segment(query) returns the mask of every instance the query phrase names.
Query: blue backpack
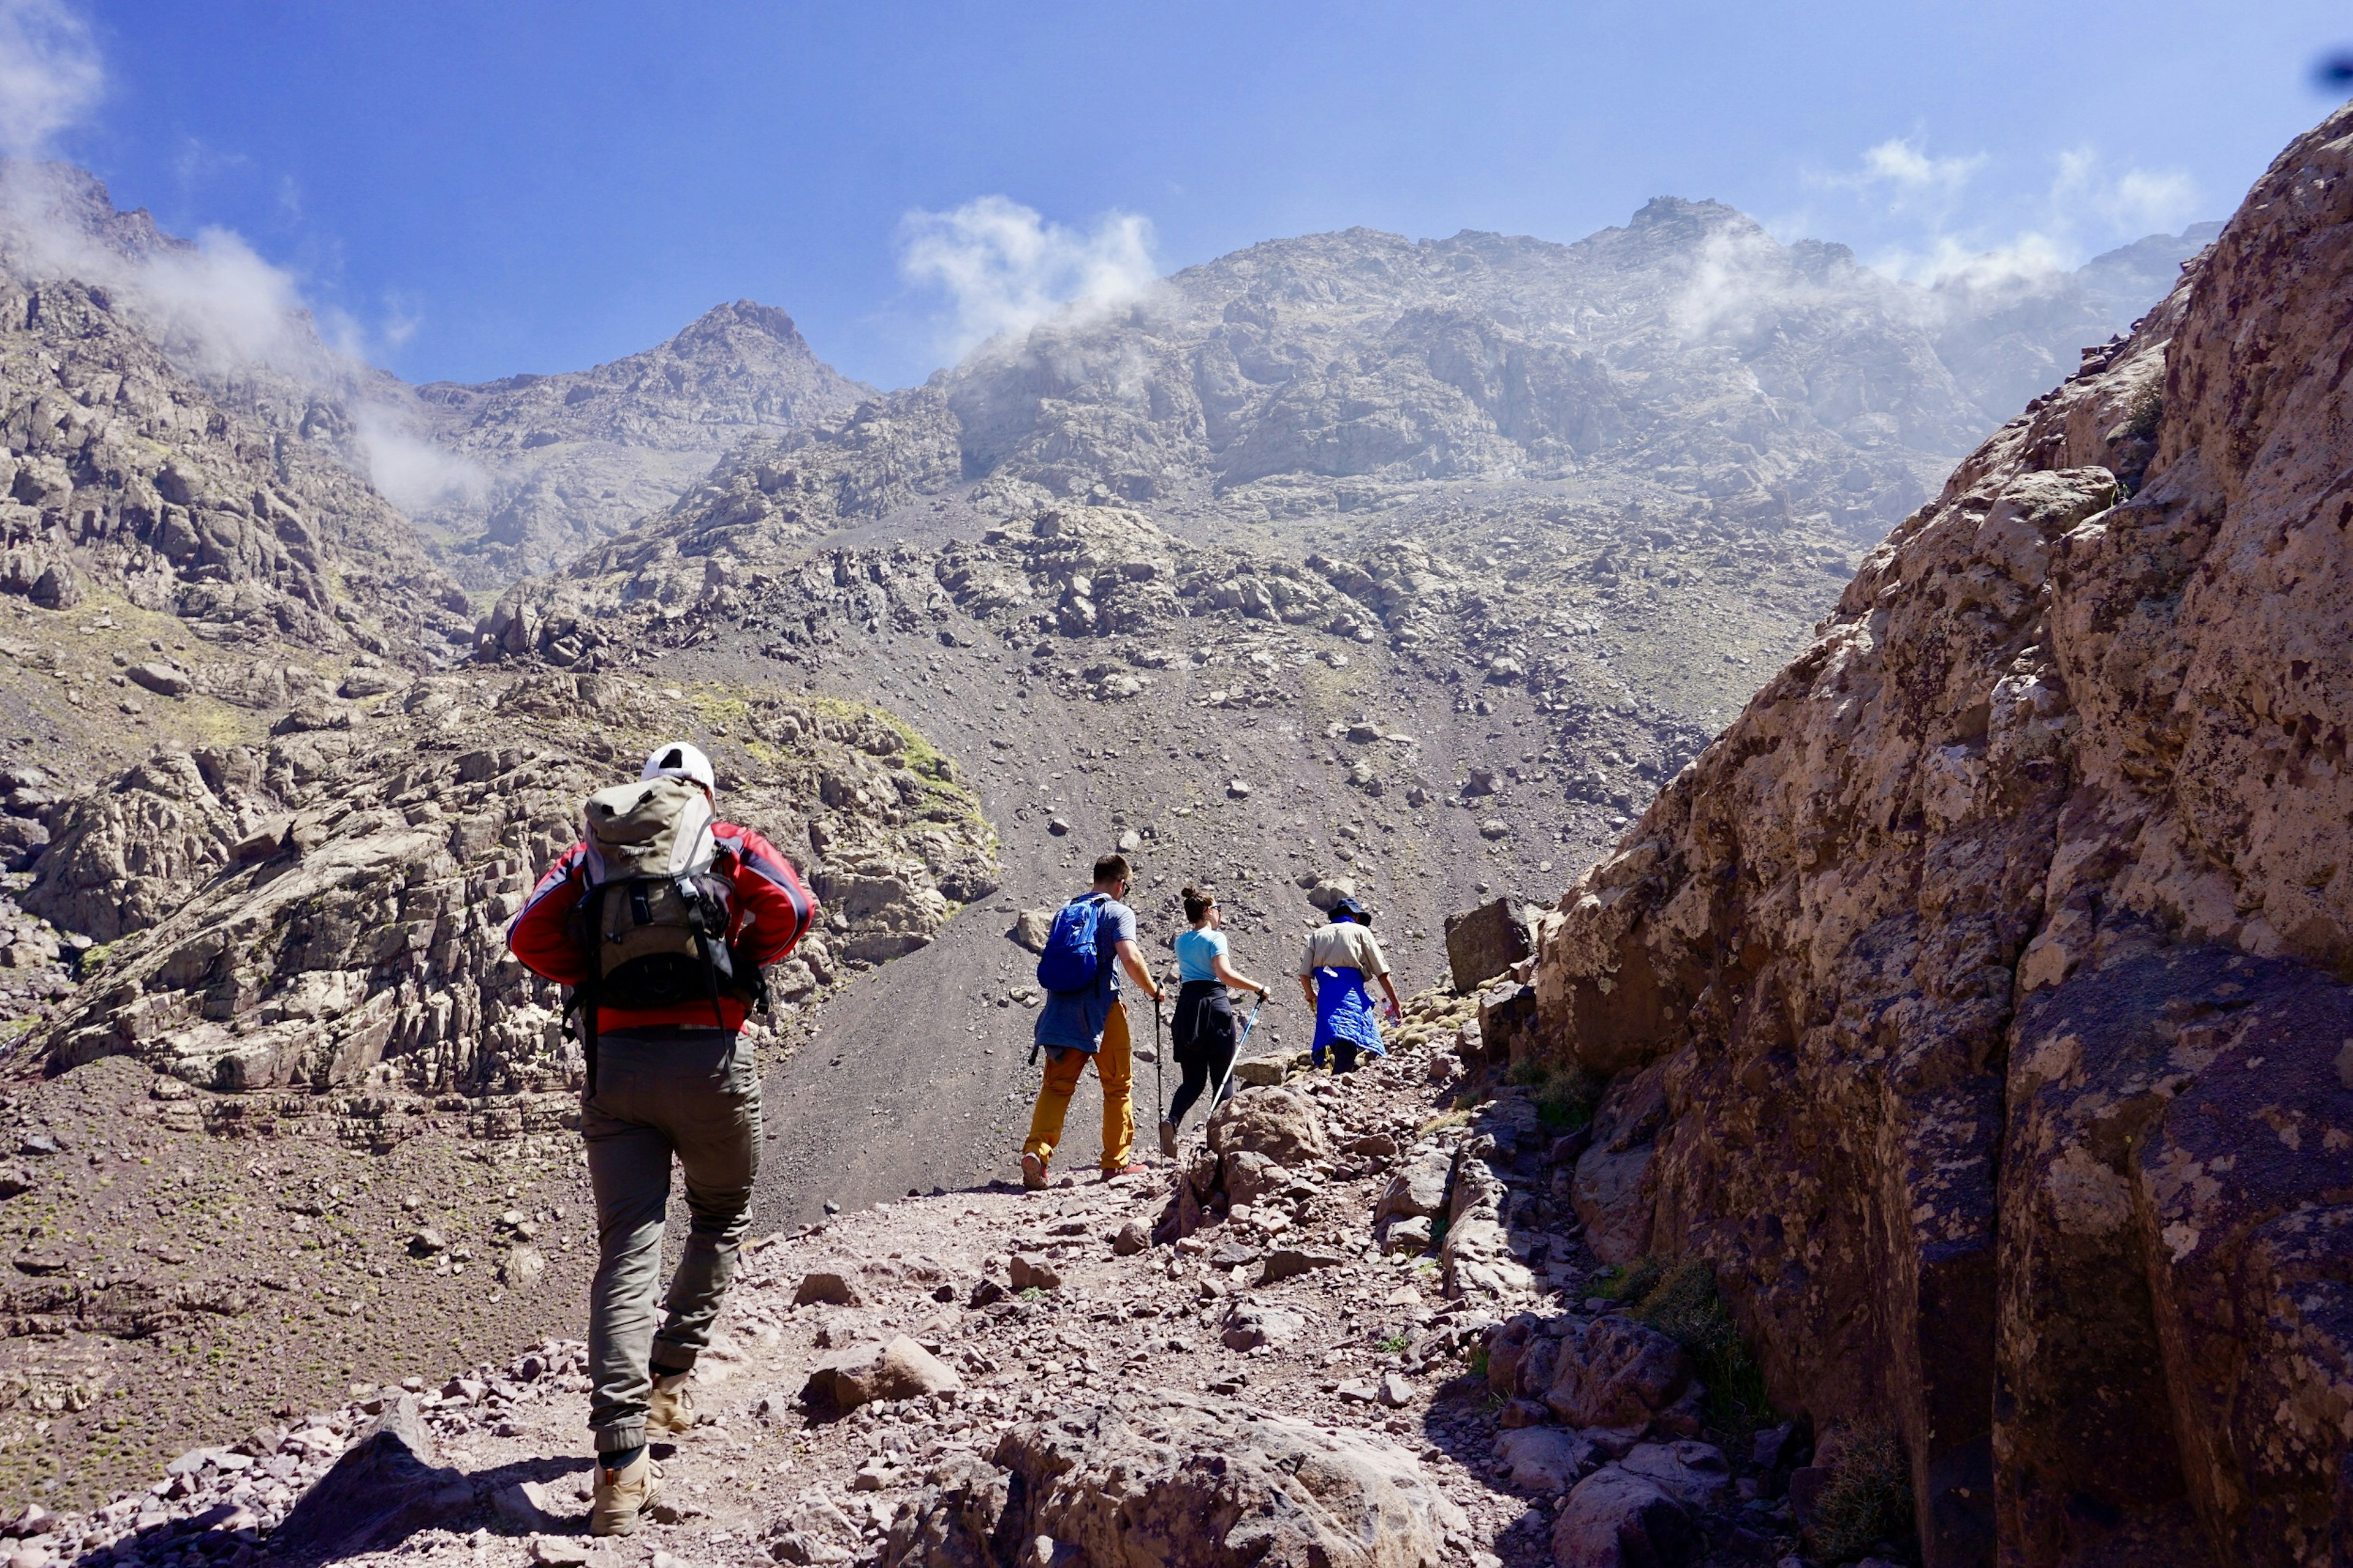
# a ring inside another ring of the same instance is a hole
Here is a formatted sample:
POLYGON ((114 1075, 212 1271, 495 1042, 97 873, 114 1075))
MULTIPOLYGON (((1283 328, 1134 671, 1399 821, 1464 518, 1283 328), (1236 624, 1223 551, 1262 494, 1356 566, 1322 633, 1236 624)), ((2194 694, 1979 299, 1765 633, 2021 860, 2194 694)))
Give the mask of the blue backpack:
POLYGON ((1091 894, 1066 903, 1056 915, 1036 968, 1036 982, 1047 991, 1067 993, 1086 991, 1096 984, 1102 966, 1098 940, 1102 906, 1108 900, 1103 895, 1091 894))

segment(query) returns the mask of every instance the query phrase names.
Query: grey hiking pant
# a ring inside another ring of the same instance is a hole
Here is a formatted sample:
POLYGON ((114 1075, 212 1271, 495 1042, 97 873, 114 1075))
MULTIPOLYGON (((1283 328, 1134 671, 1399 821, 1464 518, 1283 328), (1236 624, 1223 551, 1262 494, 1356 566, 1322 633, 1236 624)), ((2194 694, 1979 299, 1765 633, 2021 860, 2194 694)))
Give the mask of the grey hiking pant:
POLYGON ((592 1391, 590 1422, 600 1455, 644 1444, 652 1363, 674 1370, 690 1369, 707 1344, 746 1229, 762 1137, 759 1089, 752 1048, 731 1032, 714 1028, 621 1030, 599 1037, 596 1091, 584 1098, 582 1127, 596 1212, 601 1258, 592 1286, 588 1342, 592 1391), (656 1331, 656 1302, 673 1153, 683 1172, 692 1223, 656 1331))

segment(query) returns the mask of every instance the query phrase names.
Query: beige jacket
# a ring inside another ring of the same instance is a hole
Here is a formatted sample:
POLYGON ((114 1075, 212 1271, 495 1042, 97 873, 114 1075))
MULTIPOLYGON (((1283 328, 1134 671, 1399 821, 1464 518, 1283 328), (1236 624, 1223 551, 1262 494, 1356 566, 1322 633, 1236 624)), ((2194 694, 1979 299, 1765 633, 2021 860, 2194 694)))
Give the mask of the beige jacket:
POLYGON ((1317 929, 1307 939, 1297 971, 1300 977, 1309 976, 1321 967, 1356 968, 1368 979, 1387 974, 1391 971, 1370 928, 1350 921, 1334 921, 1317 929))

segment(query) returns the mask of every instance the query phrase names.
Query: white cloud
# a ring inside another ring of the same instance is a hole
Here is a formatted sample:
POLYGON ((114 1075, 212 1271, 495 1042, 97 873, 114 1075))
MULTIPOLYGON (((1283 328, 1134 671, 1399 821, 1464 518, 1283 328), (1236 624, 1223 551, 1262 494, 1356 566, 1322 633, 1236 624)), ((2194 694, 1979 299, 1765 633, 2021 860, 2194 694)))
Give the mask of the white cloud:
POLYGON ((2098 250, 2160 230, 2171 231, 2196 215, 2200 192, 2182 171, 2113 168, 2094 147, 2063 149, 2052 158, 2048 184, 2004 192, 1989 188, 1993 160, 1984 153, 1937 157, 1912 138, 1892 138, 1868 148, 1852 169, 1809 176, 1816 189, 1850 193, 1862 207, 1860 228, 1878 230, 1881 239, 1868 247, 1870 266, 1903 281, 1952 287, 1978 295, 2021 295, 2043 289, 2098 250))
POLYGON ((1069 312, 1090 313, 1115 306, 1140 295, 1158 276, 1151 254, 1153 233, 1148 218, 1113 211, 1083 232, 1046 221, 1037 211, 1001 195, 987 195, 944 213, 910 211, 901 224, 901 271, 911 281, 945 290, 950 312, 942 324, 942 347, 955 360, 992 339, 1022 333, 1051 317, 1069 312))
POLYGON ((2134 166, 2112 176, 2105 172, 2103 160, 2095 149, 2082 147, 2061 153, 2048 199, 2054 210, 2090 213, 2117 238, 2136 238, 2149 232, 2173 230, 2197 212, 2198 193, 2195 182, 2183 171, 2147 171, 2134 166))
POLYGON ((489 469, 468 458, 438 447, 410 430, 399 411, 372 404, 360 406, 355 420, 360 445, 373 484, 396 506, 412 515, 448 501, 476 502, 487 493, 493 480, 489 469))
POLYGON ((1761 231, 1736 228, 1711 233, 1696 256, 1688 279, 1671 306, 1677 328, 1687 338, 1696 340, 1725 329, 1739 335, 1751 331, 1758 318, 1796 301, 1779 246, 1761 231))
MULTIPOLYGON (((111 213, 79 171, 43 160, 58 135, 84 121, 102 95, 105 70, 87 24, 63 0, 0 0, 0 251, 11 265, 34 274, 69 277, 107 289, 177 364, 197 374, 222 380, 269 372, 348 409, 358 435, 354 452, 378 488, 405 509, 480 493, 490 478, 479 465, 438 449, 409 429, 407 413, 385 402, 385 388, 364 363, 376 342, 396 346, 416 330, 415 314, 395 304, 378 332, 338 309, 312 310, 295 274, 266 259, 233 230, 206 227, 194 242, 147 243, 133 231, 111 226, 111 213)), ((244 159, 189 140, 175 163, 183 184, 244 159)), ((299 215, 300 193, 290 178, 280 182, 280 208, 299 215)))
POLYGON ((1836 187, 1884 193, 1884 198, 1894 211, 1925 211, 1939 215, 1951 211, 1974 176, 1990 162, 1986 153, 1936 158, 1908 138, 1892 138, 1865 150, 1859 172, 1821 177, 1821 183, 1836 187))
POLYGON ((1868 262, 1874 269, 1905 281, 1934 285, 1949 283, 1978 289, 2026 290, 2042 287, 2083 260, 2080 247, 2037 230, 2022 230, 1992 243, 1945 234, 1927 235, 1918 245, 1894 245, 1874 253, 1868 262))
POLYGON ((0 152, 16 158, 42 157, 60 132, 82 121, 105 89, 103 67, 86 23, 59 0, 0 0, 0 152))

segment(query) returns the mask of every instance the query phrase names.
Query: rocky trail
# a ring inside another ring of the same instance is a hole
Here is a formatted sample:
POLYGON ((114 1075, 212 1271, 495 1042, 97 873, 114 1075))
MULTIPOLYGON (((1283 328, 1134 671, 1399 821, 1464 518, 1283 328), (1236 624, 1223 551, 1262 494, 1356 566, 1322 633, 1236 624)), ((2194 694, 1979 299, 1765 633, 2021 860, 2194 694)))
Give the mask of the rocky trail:
MULTIPOLYGON (((642 599, 594 616, 519 596, 491 621, 500 658, 522 648, 699 692, 779 688, 887 706, 953 758, 997 834, 998 888, 951 921, 930 945, 851 984, 814 1022, 815 1035, 769 1078, 770 1102, 790 1129, 763 1182, 762 1214, 778 1224, 815 1218, 827 1200, 851 1205, 1004 1173, 1036 1081, 1028 1068, 1029 955, 1009 938, 1020 911, 1054 906, 1083 886, 1092 857, 1116 846, 1132 858, 1147 942, 1165 963, 1186 883, 1219 891, 1240 964, 1270 984, 1284 976, 1314 915, 1308 889, 1342 879, 1377 909, 1388 951, 1409 988, 1438 977, 1446 917, 1498 895, 1539 903, 1560 876, 1599 856, 1638 802, 1704 741, 1688 712, 1734 701, 1754 658, 1769 659, 1829 584, 1817 557, 1782 541, 1737 588, 1704 586, 1702 562, 1742 552, 1649 545, 1612 571, 1547 596, 1514 575, 1516 559, 1550 577, 1586 557, 1567 533, 1495 556, 1473 547, 1481 530, 1458 519, 1419 543, 1309 571, 1266 553, 1191 542, 1123 507, 1061 507, 999 525, 965 513, 866 528, 712 603, 654 616, 642 599), (1707 635, 1723 651, 1706 666, 1667 655, 1670 643, 1707 635)), ((1280 994, 1264 1024, 1270 1044, 1307 1022, 1280 994)), ((1095 1161, 1095 1118, 1081 1108, 1067 1159, 1095 1161)))
POLYGON ((1593 1135, 1583 1100, 1556 1084, 1505 1084, 1468 997, 1417 996, 1390 1058, 1337 1079, 1284 1054, 1252 1058, 1244 1086, 1169 1163, 1139 1176, 1062 1178, 1037 1194, 1001 1182, 882 1205, 768 1236, 753 1244, 713 1345, 697 1368, 697 1427, 655 1451, 667 1477, 653 1524, 628 1540, 589 1540, 580 1345, 554 1338, 511 1360, 380 1382, 361 1367, 345 1403, 186 1451, 153 1485, 74 1517, 29 1509, 11 1523, 12 1564, 445 1561, 473 1563, 1130 1564, 1170 1560, 1390 1564, 1782 1561, 1799 1552, 1802 1500, 1818 1531, 1856 1529, 1870 1497, 1856 1474, 1810 1464, 1806 1432, 1741 1402, 1737 1363, 1707 1340, 1709 1295, 1662 1319, 1655 1280, 1598 1268, 1581 1238, 1597 1197, 1575 1173, 1593 1135))

